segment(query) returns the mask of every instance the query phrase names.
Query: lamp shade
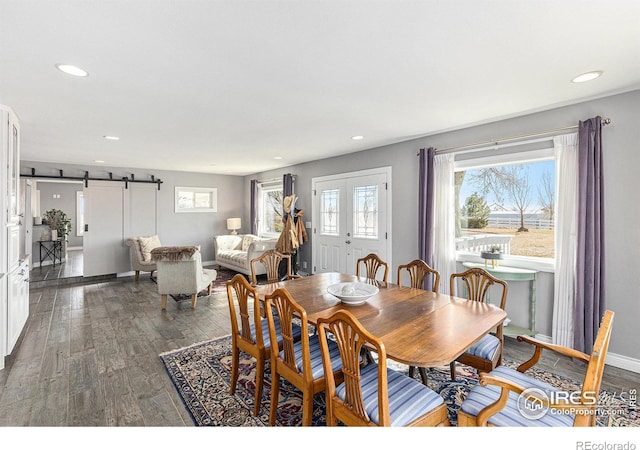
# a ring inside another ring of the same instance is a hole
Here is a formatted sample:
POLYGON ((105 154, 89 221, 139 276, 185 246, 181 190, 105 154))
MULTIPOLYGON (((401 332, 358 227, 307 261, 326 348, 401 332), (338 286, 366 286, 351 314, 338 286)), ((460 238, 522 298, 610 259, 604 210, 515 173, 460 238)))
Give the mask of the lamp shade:
POLYGON ((228 218, 227 221, 227 229, 230 230, 236 230, 241 228, 241 218, 228 218))

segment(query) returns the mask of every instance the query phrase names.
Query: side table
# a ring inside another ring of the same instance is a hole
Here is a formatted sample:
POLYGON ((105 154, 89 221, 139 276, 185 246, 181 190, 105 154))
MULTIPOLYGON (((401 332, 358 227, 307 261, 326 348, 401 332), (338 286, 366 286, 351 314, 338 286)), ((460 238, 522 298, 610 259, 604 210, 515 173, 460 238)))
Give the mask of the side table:
POLYGON ((463 266, 469 268, 479 267, 482 268, 495 277, 505 281, 530 281, 530 328, 519 327, 511 325, 503 327, 503 331, 504 335, 511 336, 526 335, 535 336, 536 332, 535 326, 536 312, 536 281, 538 271, 530 269, 525 269, 502 266, 490 267, 480 263, 463 262, 463 266))
POLYGON ((58 240, 43 240, 39 241, 39 245, 40 267, 42 267, 42 263, 48 259, 52 261, 55 267, 56 260, 60 263, 62 263, 64 244, 65 240, 60 239, 58 240), (43 251, 44 253, 44 260, 43 257, 43 251))

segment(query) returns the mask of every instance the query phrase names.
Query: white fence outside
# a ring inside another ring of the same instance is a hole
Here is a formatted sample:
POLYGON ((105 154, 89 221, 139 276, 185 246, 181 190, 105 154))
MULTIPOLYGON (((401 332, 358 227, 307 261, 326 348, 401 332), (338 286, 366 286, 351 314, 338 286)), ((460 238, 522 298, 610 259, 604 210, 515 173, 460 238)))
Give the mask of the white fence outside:
POLYGON ((493 247, 498 247, 503 254, 510 254, 510 242, 514 235, 490 234, 475 234, 477 235, 462 236, 456 239, 456 250, 477 253, 484 251, 491 251, 493 247))
MULTIPOLYGON (((516 229, 520 227, 521 223, 519 218, 507 217, 488 217, 488 227, 501 228, 512 228, 516 229)), ((554 220, 545 219, 525 218, 524 221, 524 227, 532 229, 554 229, 554 220)))

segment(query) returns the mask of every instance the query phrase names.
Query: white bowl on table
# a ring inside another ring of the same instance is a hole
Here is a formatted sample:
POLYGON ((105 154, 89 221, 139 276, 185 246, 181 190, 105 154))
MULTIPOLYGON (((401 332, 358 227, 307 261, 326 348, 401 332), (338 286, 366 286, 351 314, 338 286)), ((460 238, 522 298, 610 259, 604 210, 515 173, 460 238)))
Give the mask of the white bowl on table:
POLYGON ((367 299, 378 293, 379 291, 378 287, 371 284, 360 282, 341 282, 330 286, 326 289, 329 293, 340 299, 343 303, 351 305, 357 305, 365 303, 367 299))

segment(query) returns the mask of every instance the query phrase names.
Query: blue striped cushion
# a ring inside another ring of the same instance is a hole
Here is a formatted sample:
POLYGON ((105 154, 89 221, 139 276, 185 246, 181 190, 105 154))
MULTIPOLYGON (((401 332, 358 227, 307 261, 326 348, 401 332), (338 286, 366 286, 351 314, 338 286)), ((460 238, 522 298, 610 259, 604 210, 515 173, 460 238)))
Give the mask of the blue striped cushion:
MULTIPOLYGON (((324 377, 324 366, 323 366, 321 350, 318 335, 309 336, 309 341, 312 376, 314 380, 324 377)), ((331 340, 327 340, 331 362, 332 370, 335 372, 342 368, 342 361, 337 344, 331 340)), ((298 341, 294 345, 295 356, 298 370, 301 372, 303 371, 302 352, 302 342, 298 341)), ((280 356, 284 359, 284 352, 280 352, 280 356)))
MULTIPOLYGON (((489 424, 505 427, 569 427, 573 426, 574 416, 549 412, 541 418, 534 420, 526 418, 519 411, 517 405, 518 394, 510 391, 508 403, 503 410, 493 416, 488 420, 489 424)), ((471 390, 461 406, 461 410, 476 417, 483 408, 496 401, 499 397, 501 389, 496 386, 485 386, 478 385, 471 390)), ((524 388, 536 388, 540 389, 548 394, 556 389, 550 385, 505 366, 498 366, 491 374, 508 380, 524 388)))
POLYGON ((500 347, 500 340, 495 336, 491 334, 487 334, 480 340, 465 352, 477 357, 483 358, 488 360, 492 360, 495 354, 500 347))
MULTIPOLYGON (((262 334, 265 348, 270 348, 270 337, 268 324, 268 320, 266 318, 261 320, 262 334)), ((276 334, 278 337, 278 343, 282 342, 280 322, 277 316, 274 319, 276 334)), ((293 335, 294 339, 299 339, 301 336, 301 328, 294 323, 292 326, 293 335)), ((251 324, 250 331, 251 329, 251 335, 254 341, 256 340, 255 328, 255 324, 251 324)))
MULTIPOLYGON (((423 384, 387 367, 389 403, 391 426, 405 426, 414 420, 444 403, 443 398, 423 384)), ((361 369, 361 384, 363 400, 366 412, 374 423, 379 424, 378 397, 378 365, 374 363, 369 363, 361 369)), ((345 400, 345 388, 344 383, 336 387, 336 393, 339 398, 345 400)))

